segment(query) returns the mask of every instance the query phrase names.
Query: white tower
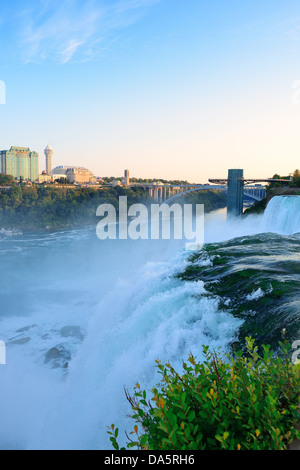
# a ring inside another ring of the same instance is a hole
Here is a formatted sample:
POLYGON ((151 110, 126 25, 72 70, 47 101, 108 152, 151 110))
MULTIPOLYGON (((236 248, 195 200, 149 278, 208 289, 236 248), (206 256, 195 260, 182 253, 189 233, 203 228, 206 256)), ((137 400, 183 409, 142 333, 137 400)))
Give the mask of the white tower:
POLYGON ((53 149, 49 144, 45 149, 44 151, 46 159, 46 171, 49 176, 51 173, 52 167, 52 163, 53 149))

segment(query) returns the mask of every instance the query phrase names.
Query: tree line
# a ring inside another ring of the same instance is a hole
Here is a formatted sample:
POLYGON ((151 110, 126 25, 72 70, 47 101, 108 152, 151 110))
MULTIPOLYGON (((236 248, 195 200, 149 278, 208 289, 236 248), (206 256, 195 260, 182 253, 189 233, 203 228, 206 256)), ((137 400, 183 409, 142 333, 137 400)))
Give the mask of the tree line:
MULTIPOLYGON (((120 196, 128 196, 128 206, 138 203, 143 203, 147 205, 153 202, 146 189, 140 187, 126 188, 122 187, 110 188, 71 188, 36 185, 30 186, 13 184, 11 187, 0 190, 0 228, 44 228, 49 226, 54 228, 97 223, 96 210, 100 204, 111 204, 118 210, 120 196)), ((216 191, 201 191, 178 198, 178 203, 193 203, 204 204, 206 212, 226 206, 226 193, 216 191)))

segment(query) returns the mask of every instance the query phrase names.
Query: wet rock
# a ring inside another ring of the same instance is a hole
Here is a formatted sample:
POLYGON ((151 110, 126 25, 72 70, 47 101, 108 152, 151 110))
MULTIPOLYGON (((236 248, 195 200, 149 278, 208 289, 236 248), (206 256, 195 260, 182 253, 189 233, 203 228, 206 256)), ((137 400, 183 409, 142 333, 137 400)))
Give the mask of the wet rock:
POLYGON ((61 336, 65 338, 68 337, 72 337, 77 339, 81 341, 83 341, 84 337, 84 335, 81 330, 79 326, 66 326, 62 328, 61 328, 60 332, 61 336))
POLYGON ((34 325, 30 325, 15 331, 18 333, 20 333, 28 331, 33 328, 37 327, 37 325, 33 324, 34 325))
POLYGON ((47 364, 51 364, 52 368, 67 368, 68 364, 71 359, 71 357, 70 353, 64 346, 60 344, 48 350, 45 355, 44 363, 47 364))
POLYGON ((32 339, 29 337, 24 337, 26 338, 21 338, 9 341, 8 344, 15 345, 23 345, 29 342, 32 339))

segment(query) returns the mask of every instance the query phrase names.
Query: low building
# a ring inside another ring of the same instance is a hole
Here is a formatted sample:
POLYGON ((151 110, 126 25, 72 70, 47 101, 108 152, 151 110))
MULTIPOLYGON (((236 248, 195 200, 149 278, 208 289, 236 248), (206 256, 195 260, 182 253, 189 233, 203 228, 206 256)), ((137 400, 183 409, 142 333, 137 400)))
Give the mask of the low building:
POLYGON ((41 175, 38 176, 37 182, 41 184, 42 183, 51 183, 53 181, 53 177, 50 175, 48 175, 46 171, 43 171, 41 175))
POLYGON ((122 182, 119 180, 114 180, 111 182, 111 186, 114 187, 122 186, 122 182))
POLYGON ((65 178, 66 180, 66 174, 68 167, 63 166, 59 166, 55 168, 51 171, 51 176, 53 177, 53 181, 58 180, 56 179, 65 178))
POLYGON ((69 168, 66 173, 67 181, 70 183, 89 183, 93 182, 93 180, 94 176, 91 171, 85 168, 73 167, 75 168, 69 168))
POLYGON ((70 183, 75 183, 84 184, 89 183, 94 181, 94 177, 93 173, 89 170, 85 168, 81 167, 67 166, 58 166, 52 170, 51 175, 53 178, 53 180, 58 180, 56 179, 64 178, 70 183))

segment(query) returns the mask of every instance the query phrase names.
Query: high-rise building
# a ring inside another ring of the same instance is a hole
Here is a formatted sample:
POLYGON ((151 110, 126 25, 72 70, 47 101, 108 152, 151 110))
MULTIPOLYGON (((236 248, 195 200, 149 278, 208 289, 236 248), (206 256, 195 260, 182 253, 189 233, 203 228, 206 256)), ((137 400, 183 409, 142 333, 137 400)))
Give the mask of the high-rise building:
POLYGON ((24 180, 29 180, 33 181, 37 180, 39 172, 39 157, 37 152, 31 152, 29 148, 17 147, 12 147, 8 150, 4 150, 0 151, 0 173, 10 175, 19 180, 21 178, 24 180))
POLYGON ((52 168, 52 164, 53 148, 49 145, 48 144, 44 151, 46 159, 46 172, 49 176, 51 174, 52 168))

